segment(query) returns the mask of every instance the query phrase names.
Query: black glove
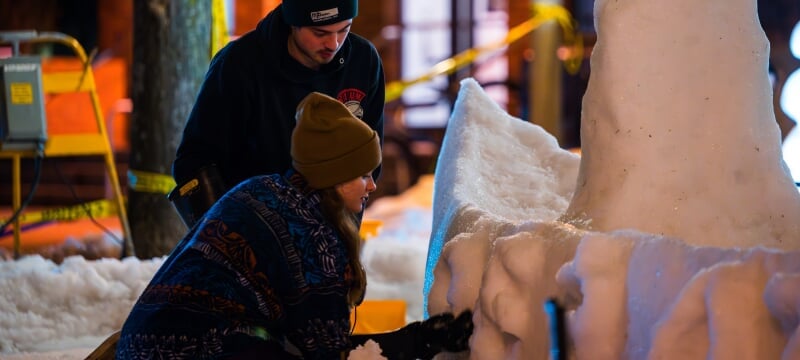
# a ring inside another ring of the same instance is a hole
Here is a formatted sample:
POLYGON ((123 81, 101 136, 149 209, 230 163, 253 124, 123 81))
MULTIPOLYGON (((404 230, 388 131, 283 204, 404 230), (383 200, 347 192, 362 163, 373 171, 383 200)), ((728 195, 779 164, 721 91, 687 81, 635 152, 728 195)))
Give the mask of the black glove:
POLYGON ((459 352, 469 350, 468 341, 473 331, 472 314, 472 310, 465 310, 458 317, 454 317, 452 313, 445 313, 432 316, 428 319, 418 323, 415 333, 415 353, 418 359, 430 359, 437 354, 444 351, 451 352, 459 352))
POLYGON ((453 352, 460 352, 468 349, 468 341, 473 331, 472 314, 471 310, 466 310, 456 317, 449 313, 445 313, 433 316, 426 320, 411 323, 395 331, 383 333, 351 335, 352 349, 370 339, 378 343, 382 351, 382 355, 391 360, 407 360, 420 359, 427 360, 432 358, 437 354, 444 351, 453 352))

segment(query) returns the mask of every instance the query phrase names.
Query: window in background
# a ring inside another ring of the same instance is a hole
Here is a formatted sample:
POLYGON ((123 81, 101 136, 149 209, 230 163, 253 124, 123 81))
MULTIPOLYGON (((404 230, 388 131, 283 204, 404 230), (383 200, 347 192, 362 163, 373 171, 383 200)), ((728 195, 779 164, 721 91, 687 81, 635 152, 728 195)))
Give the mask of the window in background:
MULTIPOLYGON (((784 159, 791 172, 795 182, 800 184, 800 68, 789 75, 783 87, 780 101, 781 107, 786 114, 795 122, 795 126, 785 139, 782 146, 784 159)), ((795 26, 790 39, 790 48, 792 53, 795 58, 800 59, 800 21, 795 26)))
MULTIPOLYGON (((401 16, 403 20, 402 78, 409 81, 429 72, 438 63, 452 56, 451 51, 451 1, 403 0, 401 16)), ((413 128, 440 128, 445 126, 450 116, 452 105, 447 97, 448 79, 445 74, 430 81, 409 87, 402 95, 402 100, 405 106, 405 126, 413 128)), ((472 30, 475 36, 475 46, 482 46, 502 39, 508 31, 507 15, 503 9, 490 0, 474 0, 475 25, 472 30)), ((507 62, 502 51, 479 57, 475 63, 474 77, 481 83, 496 82, 504 82, 508 76, 507 62)), ((504 89, 487 89, 490 95, 501 105, 507 103, 507 95, 504 89)))

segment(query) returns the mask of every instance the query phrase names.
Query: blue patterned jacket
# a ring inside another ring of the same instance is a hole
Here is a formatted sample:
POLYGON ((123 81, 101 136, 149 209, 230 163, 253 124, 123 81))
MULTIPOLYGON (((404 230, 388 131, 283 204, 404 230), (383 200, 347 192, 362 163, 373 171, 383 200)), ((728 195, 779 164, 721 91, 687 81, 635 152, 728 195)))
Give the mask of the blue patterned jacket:
POLYGON ((163 358, 181 359, 224 358, 258 341, 274 341, 283 345, 287 340, 301 351, 304 359, 337 359, 349 343, 349 307, 346 300, 350 278, 346 248, 333 228, 325 222, 319 209, 319 194, 307 187, 301 176, 290 170, 286 175, 257 176, 242 182, 222 197, 175 248, 155 275, 134 306, 123 327, 117 350, 117 359, 163 358))

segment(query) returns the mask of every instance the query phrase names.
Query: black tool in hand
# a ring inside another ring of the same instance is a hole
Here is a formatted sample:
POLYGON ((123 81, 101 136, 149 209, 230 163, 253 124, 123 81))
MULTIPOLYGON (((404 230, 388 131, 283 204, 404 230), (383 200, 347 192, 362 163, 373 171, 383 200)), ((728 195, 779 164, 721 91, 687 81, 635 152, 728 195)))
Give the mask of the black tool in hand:
POLYGON ((413 322, 397 330, 391 332, 372 334, 360 334, 351 336, 352 348, 363 344, 370 339, 378 343, 382 350, 382 355, 391 360, 429 359, 441 352, 459 352, 467 350, 469 338, 473 331, 472 310, 465 310, 456 317, 451 313, 444 313, 432 316, 424 321, 413 322))

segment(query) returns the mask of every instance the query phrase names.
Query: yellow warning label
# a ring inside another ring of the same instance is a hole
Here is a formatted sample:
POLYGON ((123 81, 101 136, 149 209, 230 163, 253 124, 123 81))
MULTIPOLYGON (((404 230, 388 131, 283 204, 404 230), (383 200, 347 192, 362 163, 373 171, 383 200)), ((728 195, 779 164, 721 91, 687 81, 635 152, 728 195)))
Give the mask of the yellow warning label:
POLYGON ((31 83, 11 83, 10 86, 11 104, 33 104, 33 89, 31 83))
POLYGON ((193 190, 199 186, 199 180, 197 179, 193 179, 182 186, 181 185, 179 192, 180 196, 184 196, 192 190, 193 190))

